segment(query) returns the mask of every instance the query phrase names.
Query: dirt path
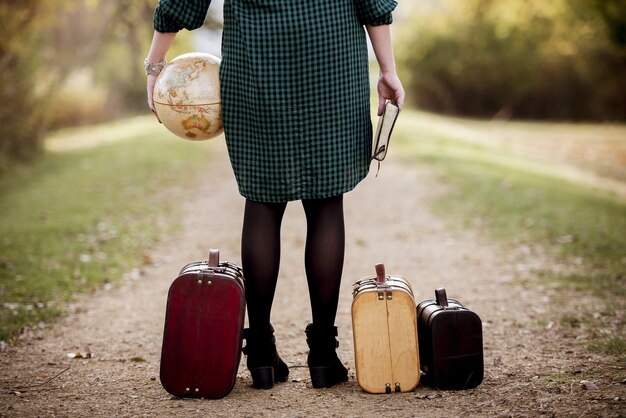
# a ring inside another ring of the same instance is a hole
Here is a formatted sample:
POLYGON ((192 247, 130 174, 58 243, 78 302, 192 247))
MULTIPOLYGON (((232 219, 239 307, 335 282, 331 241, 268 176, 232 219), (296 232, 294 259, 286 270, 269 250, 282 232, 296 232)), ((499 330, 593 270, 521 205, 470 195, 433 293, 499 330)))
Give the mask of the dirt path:
POLYGON ((280 352, 291 368, 290 381, 267 391, 254 390, 243 360, 234 392, 222 400, 183 400, 170 397, 159 384, 158 371, 164 309, 168 285, 185 262, 204 258, 208 247, 220 247, 222 258, 239 263, 239 234, 244 200, 237 194, 223 145, 215 144, 219 157, 203 172, 204 183, 187 194, 185 226, 176 240, 167 240, 151 254, 159 262, 144 268, 141 274, 131 273, 121 285, 81 299, 72 309, 72 313, 50 328, 35 333, 0 354, 0 416, 103 416, 224 416, 421 416, 425 417, 476 416, 618 416, 626 414, 626 385, 621 383, 626 373, 611 360, 584 352, 574 335, 544 324, 559 321, 548 316, 555 291, 537 286, 528 271, 546 262, 528 249, 506 249, 485 241, 478 233, 453 231, 429 211, 429 205, 443 187, 427 173, 386 160, 377 179, 373 175, 346 197, 347 253, 338 318, 340 333, 340 357, 350 366, 350 382, 327 390, 312 390, 305 364, 307 350, 303 332, 310 315, 303 268, 304 218, 300 204, 290 203, 284 222, 281 275, 273 315, 280 352), (350 318, 351 282, 373 273, 374 262, 385 262, 388 272, 405 275, 413 285, 418 301, 432 297, 435 287, 446 286, 449 296, 457 298, 479 313, 484 322, 486 378, 478 389, 444 393, 421 386, 411 394, 369 395, 360 390, 355 380, 350 318), (87 345, 95 357, 85 360, 67 359, 65 353, 84 350, 87 345), (598 390, 585 390, 578 382, 586 378, 597 384, 598 390))

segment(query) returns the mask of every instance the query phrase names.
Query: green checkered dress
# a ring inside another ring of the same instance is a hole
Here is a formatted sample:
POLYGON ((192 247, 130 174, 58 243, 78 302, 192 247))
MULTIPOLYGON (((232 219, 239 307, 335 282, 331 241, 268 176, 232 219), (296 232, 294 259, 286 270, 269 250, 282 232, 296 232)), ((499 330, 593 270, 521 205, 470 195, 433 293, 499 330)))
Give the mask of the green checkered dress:
MULTIPOLYGON (((370 114, 367 48, 363 24, 391 24, 391 13, 397 3, 391 0, 224 0, 224 30, 222 43, 221 88, 226 141, 231 162, 241 194, 251 200, 265 202, 283 202, 302 199, 317 199, 335 196, 353 189, 369 172, 372 131, 370 114)), ((160 32, 175 32, 185 28, 191 30, 202 25, 210 0, 160 0, 154 14, 154 28, 160 32)))

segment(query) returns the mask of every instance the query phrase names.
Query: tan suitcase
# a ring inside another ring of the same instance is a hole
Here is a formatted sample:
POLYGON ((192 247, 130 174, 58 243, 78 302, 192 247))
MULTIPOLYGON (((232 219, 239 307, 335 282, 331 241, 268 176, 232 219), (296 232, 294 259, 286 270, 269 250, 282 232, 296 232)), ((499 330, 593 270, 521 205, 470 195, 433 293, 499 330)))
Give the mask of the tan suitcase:
POLYGON ((352 317, 357 381, 362 389, 371 393, 409 392, 419 384, 420 373, 415 301, 411 287, 404 277, 396 275, 386 275, 384 265, 376 264, 377 275, 364 278, 354 283, 352 310, 352 317))

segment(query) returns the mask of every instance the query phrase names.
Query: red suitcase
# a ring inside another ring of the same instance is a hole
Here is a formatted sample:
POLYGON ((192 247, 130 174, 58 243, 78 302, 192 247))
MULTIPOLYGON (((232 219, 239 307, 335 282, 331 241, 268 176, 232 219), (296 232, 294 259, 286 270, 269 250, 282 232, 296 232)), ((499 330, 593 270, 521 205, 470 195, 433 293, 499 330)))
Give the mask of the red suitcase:
POLYGON ((423 382, 441 389, 467 389, 476 387, 482 382, 484 371, 482 336, 482 323, 478 315, 464 307, 456 300, 447 298, 445 289, 441 288, 435 291, 436 299, 423 301, 417 307, 417 313, 420 359, 421 368, 424 373, 423 382))
POLYGON ((210 250, 208 261, 187 264, 170 286, 167 303, 160 369, 160 377, 163 387, 171 394, 181 397, 218 398, 226 396, 234 386, 239 365, 241 354, 245 307, 244 281, 241 268, 234 264, 226 262, 219 262, 219 250, 210 250))

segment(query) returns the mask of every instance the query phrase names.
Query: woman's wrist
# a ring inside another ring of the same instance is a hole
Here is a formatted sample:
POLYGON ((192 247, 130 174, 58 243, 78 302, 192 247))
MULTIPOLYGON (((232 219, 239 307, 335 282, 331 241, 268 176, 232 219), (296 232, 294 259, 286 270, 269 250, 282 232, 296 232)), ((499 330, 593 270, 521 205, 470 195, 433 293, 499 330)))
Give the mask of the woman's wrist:
POLYGON ((163 69, 167 64, 167 60, 163 59, 157 62, 152 61, 148 58, 146 58, 144 62, 145 71, 147 76, 158 76, 163 69))
POLYGON ((374 52, 379 65, 381 75, 396 74, 396 67, 392 47, 390 29, 389 25, 375 26, 369 26, 368 24, 367 29, 374 52))
POLYGON ((166 55, 174 40, 176 36, 176 33, 163 33, 154 31, 153 36, 152 43, 146 59, 146 64, 159 64, 165 61, 166 55))

